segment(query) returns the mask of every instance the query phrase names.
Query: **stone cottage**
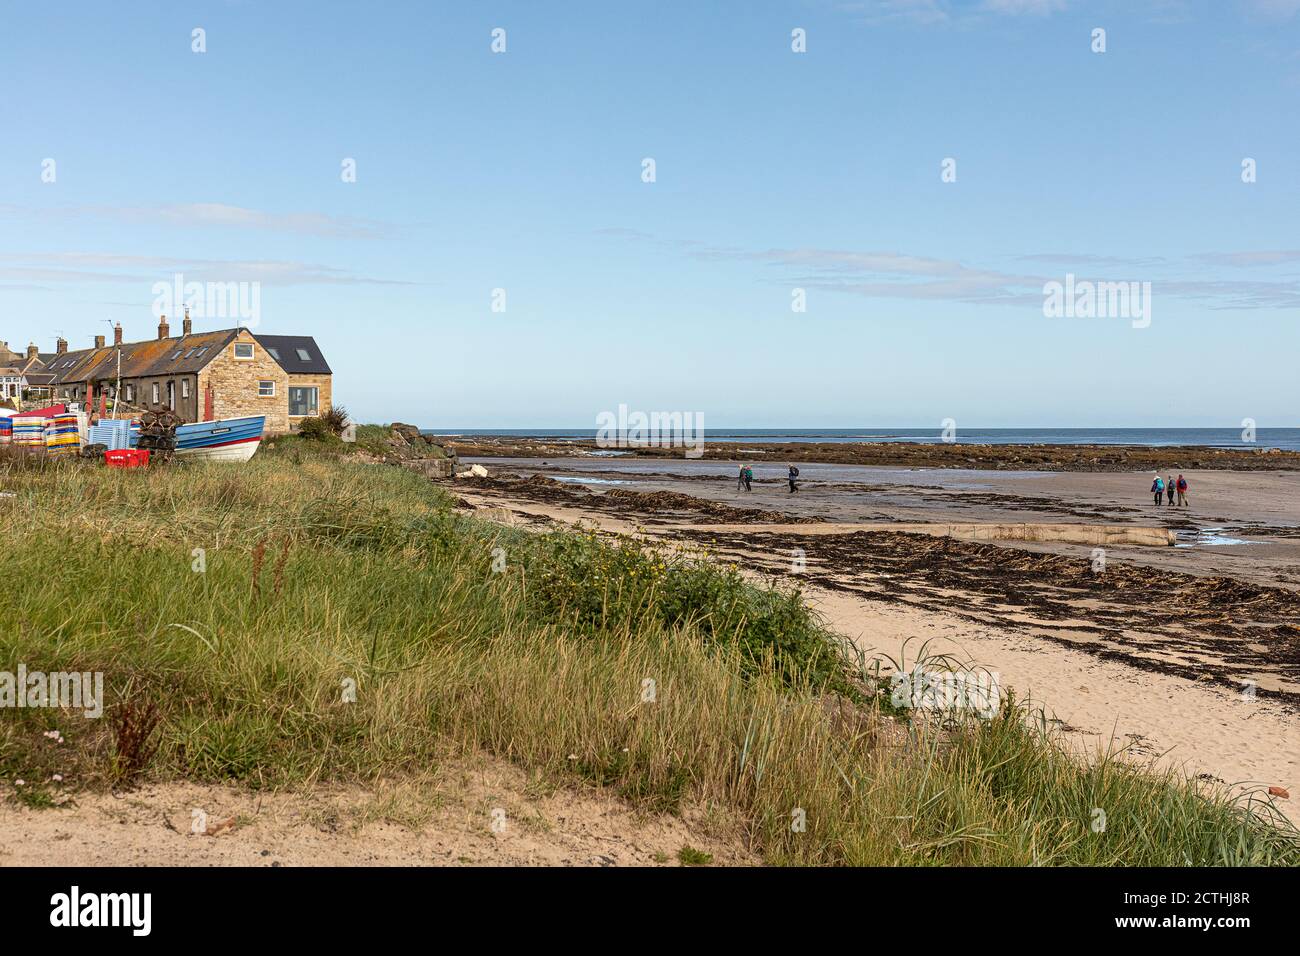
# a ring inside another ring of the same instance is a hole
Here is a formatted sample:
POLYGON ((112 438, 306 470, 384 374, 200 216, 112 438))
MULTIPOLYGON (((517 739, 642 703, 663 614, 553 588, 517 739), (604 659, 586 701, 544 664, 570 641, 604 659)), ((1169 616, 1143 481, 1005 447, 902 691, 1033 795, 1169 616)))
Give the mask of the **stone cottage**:
POLYGON ((165 315, 154 340, 124 343, 120 324, 114 327, 114 344, 106 344, 104 336, 96 336, 93 348, 71 353, 63 340, 45 370, 51 374, 54 400, 83 402, 88 409, 97 409, 102 396, 113 399, 120 380, 122 401, 133 407, 167 407, 186 422, 265 415, 267 435, 292 431, 306 417, 319 415, 332 407, 332 372, 312 336, 259 336, 244 328, 195 333, 188 315, 183 321, 181 334, 173 338, 165 315))

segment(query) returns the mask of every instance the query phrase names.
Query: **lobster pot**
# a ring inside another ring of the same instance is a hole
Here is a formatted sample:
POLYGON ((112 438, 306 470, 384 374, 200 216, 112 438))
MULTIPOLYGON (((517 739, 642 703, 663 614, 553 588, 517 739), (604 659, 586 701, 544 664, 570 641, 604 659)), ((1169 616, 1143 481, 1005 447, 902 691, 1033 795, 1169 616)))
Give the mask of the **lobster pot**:
POLYGON ((12 419, 12 444, 25 447, 40 446, 45 445, 45 435, 46 419, 38 417, 24 417, 12 419))
POLYGON ((58 415, 48 420, 45 430, 45 443, 47 450, 50 454, 74 454, 80 449, 80 437, 77 416, 71 413, 58 415))
POLYGON ((0 420, 0 445, 10 444, 12 440, 12 419, 7 417, 2 417, 0 420))

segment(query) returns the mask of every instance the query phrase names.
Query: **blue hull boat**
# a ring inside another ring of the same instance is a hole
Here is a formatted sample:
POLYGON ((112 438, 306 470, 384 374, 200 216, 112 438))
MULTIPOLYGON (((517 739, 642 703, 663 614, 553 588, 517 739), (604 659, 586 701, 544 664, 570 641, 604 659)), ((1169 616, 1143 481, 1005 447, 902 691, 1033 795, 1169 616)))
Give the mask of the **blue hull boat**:
POLYGON ((248 417, 182 424, 176 427, 176 457, 186 460, 247 461, 254 455, 264 434, 265 416, 248 417))

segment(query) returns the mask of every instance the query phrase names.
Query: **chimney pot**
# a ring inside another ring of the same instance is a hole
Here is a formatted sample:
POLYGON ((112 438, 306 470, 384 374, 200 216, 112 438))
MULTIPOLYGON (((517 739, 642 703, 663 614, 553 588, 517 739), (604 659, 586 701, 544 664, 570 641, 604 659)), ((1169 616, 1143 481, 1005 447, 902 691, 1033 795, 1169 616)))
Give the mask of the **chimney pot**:
POLYGON ((158 339, 163 340, 170 337, 170 329, 165 315, 162 315, 158 328, 158 339))
POLYGON ((39 353, 39 347, 33 343, 29 343, 26 352, 26 357, 29 361, 38 357, 39 353))
POLYGON ((182 333, 184 336, 188 336, 192 334, 192 321, 187 313, 183 319, 182 328, 182 333))
POLYGON ((94 338, 94 347, 97 349, 103 349, 105 346, 105 335, 96 335, 94 338))
POLYGON ((114 345, 119 347, 122 343, 122 337, 123 333, 120 323, 116 323, 114 326, 114 345))
POLYGON ((56 355, 62 355, 66 353, 68 344, 66 340, 60 336, 56 341, 56 355))

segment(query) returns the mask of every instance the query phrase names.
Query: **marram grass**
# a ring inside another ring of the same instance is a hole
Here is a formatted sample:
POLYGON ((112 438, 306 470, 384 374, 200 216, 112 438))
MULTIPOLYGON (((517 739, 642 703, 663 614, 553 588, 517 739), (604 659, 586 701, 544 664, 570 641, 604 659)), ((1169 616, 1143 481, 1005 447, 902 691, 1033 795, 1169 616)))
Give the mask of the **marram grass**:
POLYGON ((755 587, 727 570, 578 532, 529 534, 464 517, 440 489, 401 468, 369 465, 303 450, 301 441, 241 465, 177 465, 137 473, 68 463, 41 468, 0 463, 7 599, 0 603, 0 670, 103 671, 107 701, 103 720, 49 708, 0 710, 0 795, 47 807, 79 789, 124 785, 138 778, 226 781, 259 788, 298 788, 320 781, 370 781, 418 775, 449 755, 487 750, 558 782, 606 787, 654 814, 696 808, 748 841, 769 863, 864 865, 1293 865, 1300 861, 1299 835, 1265 803, 1247 807, 1171 771, 1157 772, 1110 753, 1079 761, 1013 700, 994 717, 947 726, 892 715, 839 644, 792 593, 755 587))

